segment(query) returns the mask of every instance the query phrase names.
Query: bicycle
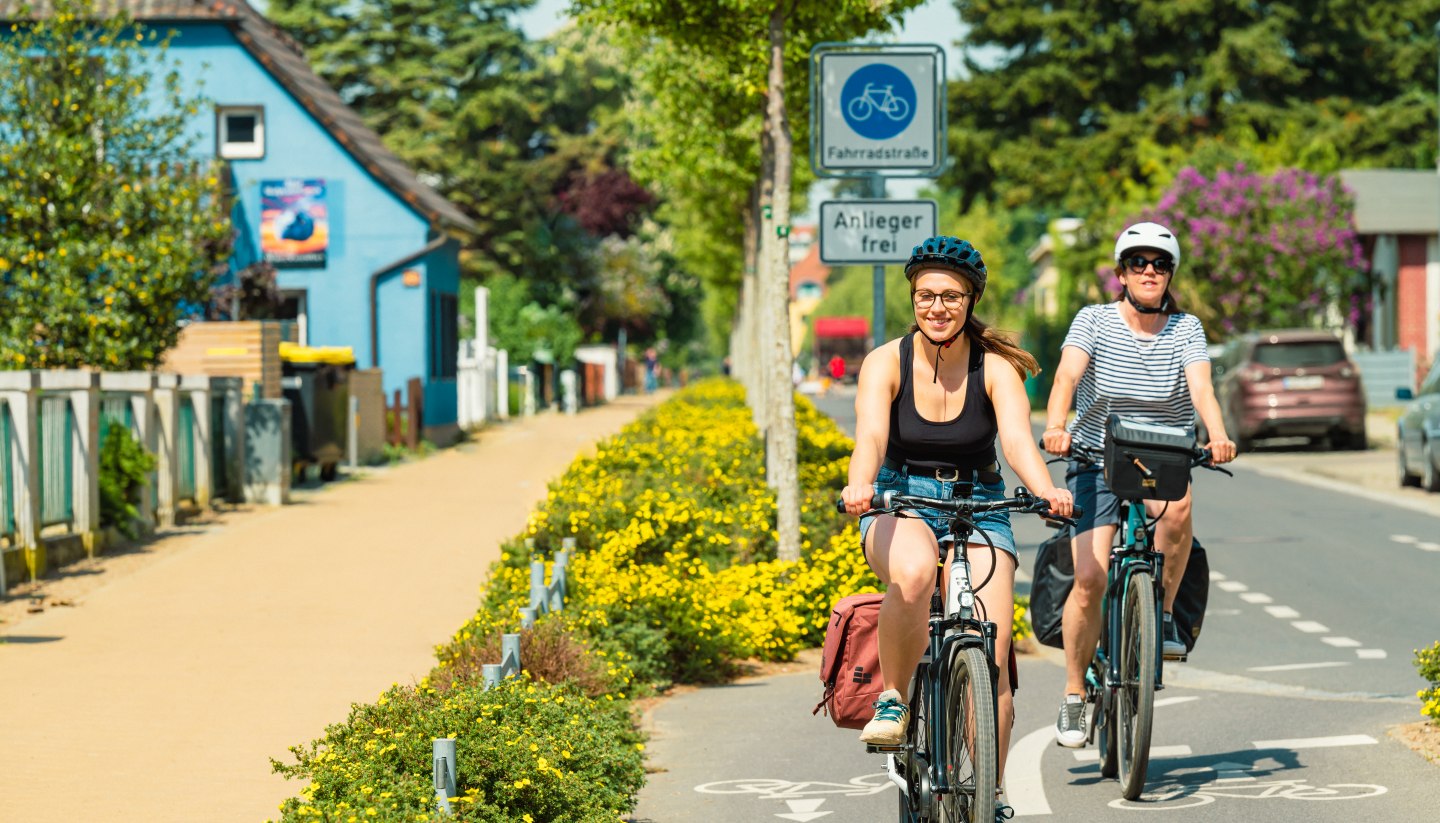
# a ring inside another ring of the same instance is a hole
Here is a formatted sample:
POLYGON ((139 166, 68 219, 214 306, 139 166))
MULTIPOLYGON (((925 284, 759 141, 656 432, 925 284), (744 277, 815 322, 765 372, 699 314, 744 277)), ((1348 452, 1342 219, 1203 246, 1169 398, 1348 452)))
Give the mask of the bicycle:
MULTIPOLYGON (((904 743, 898 746, 867 745, 867 752, 887 754, 886 774, 900 788, 899 817, 905 823, 994 823, 999 764, 996 689, 998 671, 993 658, 997 624, 977 617, 975 592, 986 584, 971 587, 967 549, 970 536, 977 530, 969 515, 993 511, 1029 512, 1064 524, 1074 521, 1048 513, 1048 502, 1018 486, 1013 497, 993 501, 962 497, 940 499, 888 491, 875 495, 882 503, 865 514, 904 514, 922 507, 951 514, 950 577, 945 581, 945 557, 938 563, 928 622, 929 644, 911 680, 908 698, 911 716, 904 743)), ((841 500, 836 509, 845 510, 841 500)))
MULTIPOLYGON (((1102 778, 1119 778, 1124 799, 1134 801, 1143 791, 1148 764, 1155 692, 1164 688, 1162 641, 1158 628, 1163 601, 1163 555, 1152 546, 1152 529, 1162 514, 1148 520, 1144 499, 1162 499, 1156 484, 1163 479, 1141 457, 1123 447, 1107 447, 1112 460, 1126 459, 1142 477, 1140 487, 1154 490, 1156 498, 1115 489, 1123 525, 1110 552, 1105 593, 1102 602, 1100 637, 1086 677, 1086 701, 1094 704, 1088 742, 1094 742, 1098 733, 1102 778)), ((1183 470, 1184 487, 1188 487, 1190 471, 1199 466, 1233 476, 1228 470, 1211 464, 1208 450, 1195 446, 1191 434, 1187 465, 1183 470)), ((1069 455, 1079 463, 1100 465, 1105 453, 1073 444, 1069 455)), ((1173 474, 1163 480, 1173 484, 1178 478, 1173 474)), ((1186 433, 1184 429, 1170 429, 1175 433, 1186 433)))
POLYGON ((868 120, 877 110, 896 122, 905 120, 909 113, 909 104, 905 99, 894 94, 893 85, 877 86, 873 84, 866 84, 862 94, 852 99, 846 108, 850 117, 857 121, 868 120))

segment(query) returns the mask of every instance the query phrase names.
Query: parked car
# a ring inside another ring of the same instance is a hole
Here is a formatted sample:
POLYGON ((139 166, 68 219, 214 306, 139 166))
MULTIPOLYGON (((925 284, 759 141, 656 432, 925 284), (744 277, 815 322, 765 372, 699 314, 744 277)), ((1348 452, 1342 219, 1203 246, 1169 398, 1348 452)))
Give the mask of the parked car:
POLYGON ((1254 332, 1232 340, 1212 362, 1214 384, 1228 432, 1242 451, 1250 449, 1255 440, 1268 437, 1303 436, 1335 448, 1366 449, 1366 402, 1359 370, 1346 354, 1341 340, 1333 333, 1298 329, 1254 332))
POLYGON ((1440 357, 1437 357, 1420 387, 1417 398, 1407 389, 1397 390, 1397 399, 1413 401, 1404 410, 1397 423, 1397 455, 1399 480, 1402 486, 1420 486, 1431 492, 1440 491, 1440 357))

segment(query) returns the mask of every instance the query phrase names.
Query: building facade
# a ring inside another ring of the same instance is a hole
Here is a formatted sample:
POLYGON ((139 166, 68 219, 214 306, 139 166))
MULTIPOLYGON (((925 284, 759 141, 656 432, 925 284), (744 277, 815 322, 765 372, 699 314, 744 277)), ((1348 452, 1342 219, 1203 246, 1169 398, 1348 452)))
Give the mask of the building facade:
MULTIPOLYGON (((108 0, 101 11, 126 11, 142 24, 161 33, 175 31, 168 51, 190 93, 203 93, 209 104, 195 116, 196 153, 224 161, 234 192, 236 241, 230 267, 232 274, 258 261, 274 264, 287 318, 295 320, 304 345, 352 347, 358 365, 382 368, 387 397, 416 377, 423 379, 425 427, 433 431, 453 428, 456 420, 456 367, 460 246, 473 225, 461 211, 420 180, 309 66, 300 46, 243 0, 108 0)), ((20 0, 0 0, 0 18, 13 19, 20 14, 20 0)))

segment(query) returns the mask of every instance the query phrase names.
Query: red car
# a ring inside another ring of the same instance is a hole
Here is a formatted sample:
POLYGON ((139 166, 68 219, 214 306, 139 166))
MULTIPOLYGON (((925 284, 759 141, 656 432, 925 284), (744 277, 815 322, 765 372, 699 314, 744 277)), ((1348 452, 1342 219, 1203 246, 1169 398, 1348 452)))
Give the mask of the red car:
POLYGON ((1358 367, 1349 359, 1339 338, 1330 332, 1297 329, 1254 332, 1231 341, 1212 363, 1216 392, 1229 433, 1242 452, 1249 449, 1257 438, 1303 436, 1336 448, 1366 449, 1366 403, 1358 367))

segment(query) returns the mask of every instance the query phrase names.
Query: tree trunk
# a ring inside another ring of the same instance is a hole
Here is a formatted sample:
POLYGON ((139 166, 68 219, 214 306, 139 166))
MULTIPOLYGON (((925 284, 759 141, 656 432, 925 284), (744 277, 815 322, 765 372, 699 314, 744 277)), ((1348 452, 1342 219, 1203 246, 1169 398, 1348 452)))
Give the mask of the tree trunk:
POLYGON ((758 266, 760 254, 762 184, 758 179, 752 188, 749 208, 744 215, 743 256, 744 269, 736 325, 738 336, 732 363, 747 393, 747 401, 752 411, 752 419, 757 430, 763 432, 765 428, 763 395, 760 384, 759 352, 758 347, 761 303, 758 293, 758 266))
POLYGON ((768 325, 762 362, 769 388, 767 402, 770 423, 766 430, 768 481, 777 494, 777 557, 782 560, 799 560, 801 552, 797 443, 793 386, 791 382, 792 356, 789 323, 789 209, 792 168, 792 140, 784 96, 784 59, 786 14, 778 2, 770 17, 770 65, 768 86, 767 131, 773 159, 770 218, 761 225, 767 265, 762 278, 761 297, 768 325))

